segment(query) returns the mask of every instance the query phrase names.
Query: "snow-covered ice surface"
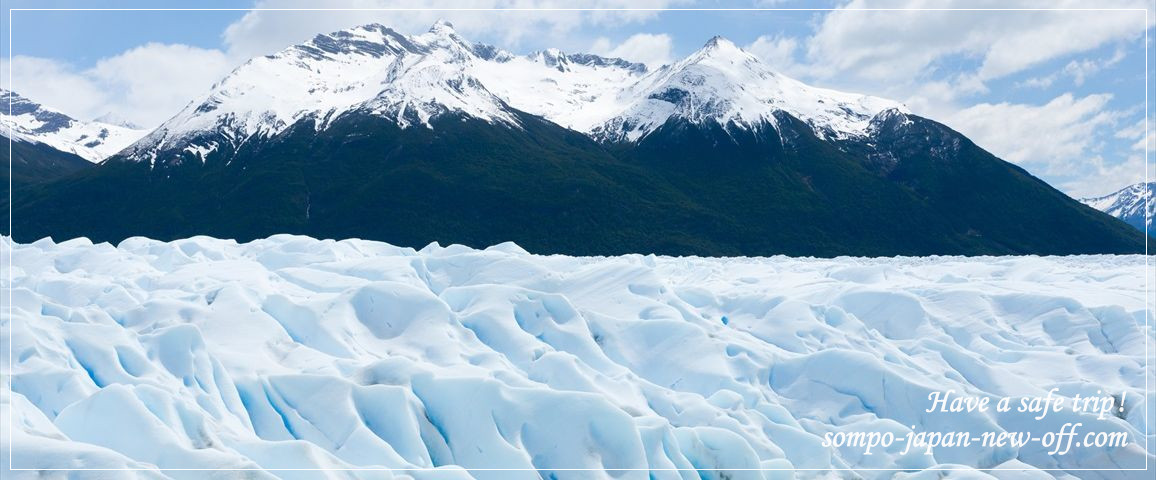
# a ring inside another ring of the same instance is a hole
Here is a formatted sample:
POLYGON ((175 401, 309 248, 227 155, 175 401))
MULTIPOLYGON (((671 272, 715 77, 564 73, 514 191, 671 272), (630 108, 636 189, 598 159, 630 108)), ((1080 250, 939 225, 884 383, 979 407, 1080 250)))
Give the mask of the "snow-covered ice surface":
MULTIPOLYGON (((171 469, 259 469, 217 472, 215 478, 786 478, 938 478, 943 472, 924 468, 1138 468, 1154 461, 1143 432, 1153 431, 1150 357, 1146 358, 1145 257, 1136 256, 841 259, 533 256, 508 243, 483 250, 433 245, 419 251, 366 241, 322 241, 279 235, 246 244, 200 237, 166 243, 133 237, 116 247, 79 240, 0 245, 13 266, 4 276, 3 342, 2 462, 20 468, 152 468, 169 470, 70 472, 82 478, 206 478, 212 472, 171 469), (1040 446, 943 448, 930 455, 900 452, 901 445, 865 456, 860 448, 824 448, 823 433, 866 431, 1053 431, 1077 419, 1088 429, 1129 432, 1132 442, 1123 449, 1080 449, 1052 458, 1040 446), (1127 392, 1122 418, 1056 413, 1037 423, 1018 415, 986 413, 924 413, 929 392, 948 389, 989 397, 1043 395, 1054 386, 1062 393, 1127 392), (363 467, 379 470, 259 470, 363 467)), ((959 478, 1146 478, 1146 472, 947 471, 959 478)), ((43 471, 6 472, 5 478, 39 478, 43 471)))

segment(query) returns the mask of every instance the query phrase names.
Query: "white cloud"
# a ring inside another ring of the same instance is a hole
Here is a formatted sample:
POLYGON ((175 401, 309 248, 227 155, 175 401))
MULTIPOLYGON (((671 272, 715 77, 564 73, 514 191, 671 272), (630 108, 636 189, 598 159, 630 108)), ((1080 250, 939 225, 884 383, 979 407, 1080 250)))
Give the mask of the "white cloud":
MULTIPOLYGON (((1107 108, 1112 96, 1108 94, 1093 94, 1078 98, 1066 92, 1043 105, 1004 103, 983 103, 966 108, 944 119, 948 125, 972 139, 981 147, 1004 159, 1024 166, 1034 173, 1058 179, 1058 186, 1071 196, 1098 195, 1141 180, 1144 176, 1142 155, 1131 155, 1123 159, 1105 159, 1102 153, 1105 133, 1119 121, 1124 113, 1107 108)), ((1115 134, 1138 138, 1141 133, 1130 127, 1115 134)))
POLYGON ((1054 73, 1049 75, 1029 78, 1023 81, 1015 83, 1017 87, 1024 87, 1045 89, 1049 87, 1054 83, 1058 76, 1058 74, 1054 73))
POLYGON ((1083 85, 1086 79, 1104 69, 1113 66, 1121 61, 1125 57, 1125 53, 1123 49, 1117 49, 1114 55, 1108 58, 1099 60, 1093 59, 1071 60, 1060 72, 1071 77, 1076 86, 1083 85))
POLYGON ((1032 77, 1016 83, 1019 87, 1042 88, 1049 88, 1062 75, 1071 78, 1074 85, 1082 86, 1086 80, 1104 69, 1109 68, 1120 62, 1126 55, 1123 49, 1117 48, 1112 57, 1100 59, 1088 58, 1070 61, 1060 70, 1044 76, 1032 77))
POLYGON ((944 119, 948 125, 966 135, 979 145, 1006 160, 1019 164, 1034 164, 1044 167, 1044 174, 1072 174, 1073 163, 1092 157, 1091 150, 1098 138, 1097 130, 1114 124, 1120 115, 1106 107, 1112 96, 1108 94, 1095 94, 1077 98, 1068 92, 1042 105, 1003 103, 994 104, 982 103, 963 109, 944 119))
POLYGON ((1138 150, 1150 152, 1156 151, 1156 128, 1150 127, 1144 138, 1137 140, 1132 146, 1133 150, 1138 150))
MULTIPOLYGON (((294 44, 300 43, 316 35, 368 23, 381 23, 404 33, 420 33, 439 19, 449 20, 466 38, 491 40, 508 48, 514 47, 527 38, 542 40, 560 48, 583 48, 589 43, 577 44, 573 32, 583 27, 594 26, 613 26, 637 23, 654 18, 659 12, 643 10, 621 11, 528 11, 506 10, 480 11, 435 11, 428 8, 521 9, 548 8, 575 8, 572 4, 558 0, 475 0, 467 2, 441 2, 394 0, 347 0, 327 3, 328 8, 357 8, 370 10, 325 12, 291 11, 250 11, 226 29, 223 37, 230 55, 246 58, 272 53, 294 44), (371 10, 381 8, 411 8, 424 10, 400 11, 371 10)), ((687 0, 598 0, 584 4, 582 8, 660 8, 686 3, 687 0)), ((259 0, 256 8, 287 8, 316 7, 316 2, 304 0, 259 0)))
MULTIPOLYGON (((1130 155, 1122 161, 1114 163, 1107 162, 1100 156, 1092 157, 1084 164, 1085 168, 1082 174, 1071 180, 1060 182, 1059 188, 1075 198, 1085 198, 1102 196, 1119 190, 1125 186, 1145 181, 1145 167, 1142 155, 1130 155)), ((1148 175, 1156 173, 1152 165, 1148 165, 1148 175)))
POLYGON ((946 118, 960 110, 959 103, 962 98, 989 92, 987 87, 975 74, 957 74, 957 75, 939 80, 928 80, 916 85, 906 85, 889 89, 887 93, 896 93, 897 95, 884 95, 890 97, 901 98, 905 104, 913 113, 935 119, 941 119, 946 118), (905 93, 905 97, 898 95, 905 93))
POLYGON ((47 105, 76 117, 87 119, 102 114, 101 110, 106 106, 106 95, 103 89, 89 78, 77 73, 67 64, 53 60, 24 56, 14 56, 10 63, 7 58, 0 60, 0 85, 30 99, 47 105))
MULTIPOLYGON (((819 67, 814 71, 818 77, 851 76, 874 81, 909 81, 934 72, 943 60, 957 57, 974 59, 981 64, 975 73, 984 81, 1016 73, 1049 60, 1091 50, 1111 42, 1135 39, 1153 24, 1153 20, 1136 11, 873 11, 853 10, 884 5, 891 8, 1005 8, 1013 6, 1004 1, 990 0, 977 2, 973 0, 909 0, 884 4, 867 0, 854 0, 823 17, 814 35, 807 42, 807 58, 819 67)), ((1145 0, 1119 0, 1098 6, 1145 8, 1145 0)), ((1051 2, 1048 7, 1080 6, 1078 1, 1070 0, 1065 2, 1051 2)))
POLYGON ((206 93, 214 82, 218 81, 234 67, 234 63, 218 50, 203 49, 181 45, 166 45, 150 43, 130 50, 115 57, 101 60, 92 68, 83 73, 106 87, 109 94, 118 99, 115 105, 125 111, 114 112, 142 125, 154 125, 164 121, 197 96, 206 93))
MULTIPOLYGON (((1025 166, 1031 173, 1044 175, 1052 180, 1057 188, 1076 198, 1102 195, 1144 180, 1143 140, 1156 141, 1156 133, 1151 129, 1145 134, 1143 120, 1111 132, 1126 113, 1109 108, 1110 94, 1095 94, 1079 97, 1065 93, 1042 105, 1006 103, 974 105, 942 118, 949 125, 970 138, 981 147, 1004 159, 1025 166), (1113 137, 1137 141, 1131 148, 1137 153, 1124 154, 1105 148, 1105 137, 1113 137)), ((1156 173, 1150 165, 1150 173, 1156 173)))
POLYGON ((1087 77, 1099 71, 1101 67, 1100 63, 1088 59, 1078 61, 1074 60, 1069 62, 1062 71, 1065 74, 1071 76, 1075 85, 1080 86, 1084 83, 1087 77))
POLYGON ((1146 122, 1143 117, 1132 125, 1121 129, 1116 132, 1114 136, 1117 138, 1136 141, 1131 145, 1131 149, 1138 151, 1156 152, 1156 124, 1150 121, 1146 122))
POLYGON ((804 76, 806 73, 798 63, 795 55, 800 49, 800 40, 794 37, 779 35, 764 35, 759 37, 753 42, 743 48, 756 56, 772 68, 778 71, 791 76, 804 76))
MULTIPOLYGON (((1110 183, 1125 159, 1105 154, 1109 158, 1096 160, 1112 135, 1106 130, 1126 114, 1107 107, 1111 95, 1060 96, 1042 105, 973 103, 989 91, 988 82, 1015 74, 1036 73, 1015 85, 1023 87, 1048 88, 1064 77, 1077 86, 1124 59, 1126 43, 1142 38, 1144 31, 1156 24, 1156 14, 1139 11, 987 11, 903 10, 914 8, 948 9, 953 8, 1089 8, 1077 0, 1049 2, 984 0, 848 0, 836 10, 818 17, 811 35, 799 38, 763 37, 747 48, 762 48, 761 57, 782 59, 791 73, 807 81, 829 87, 901 100, 915 113, 947 123, 1002 158, 1019 163, 1073 191, 1110 183), (1067 60, 1062 68, 1045 76, 1034 72, 1042 63, 1067 60), (1110 57, 1068 58, 1113 45, 1117 46, 1110 57), (1081 176, 1089 177, 1086 186, 1077 187, 1081 176), (901 10, 857 10, 866 8, 892 8, 901 10)), ((1096 4, 1096 8, 1146 8, 1148 0, 1109 0, 1096 4)), ((1133 148, 1142 148, 1147 137, 1137 137, 1133 148)))
POLYGON ((620 44, 615 46, 608 38, 598 38, 590 48, 591 53, 609 57, 616 57, 635 62, 641 62, 652 68, 658 67, 672 62, 673 40, 668 34, 635 34, 620 44))
MULTIPOLYGON (((1043 62, 1075 53, 1086 52, 1111 42, 1137 38, 1153 24, 1144 12, 1128 11, 1049 11, 1045 12, 1026 12, 1034 15, 1010 15, 1010 17, 1021 17, 1025 24, 1019 24, 1026 28, 1009 28, 1006 34, 998 36, 988 47, 980 73, 983 78, 996 78, 1020 71, 1043 62)), ((1147 3, 1142 1, 1132 2, 1117 2, 1122 7, 1147 8, 1147 3)), ((1068 6, 1068 2, 1057 6, 1068 6)))
POLYGON ((9 69, 12 75, 12 90, 23 96, 78 118, 88 120, 109 113, 145 127, 153 127, 167 119, 195 97, 206 92, 212 84, 236 65, 222 51, 177 44, 150 43, 98 61, 92 68, 80 70, 61 62, 33 57, 15 56, 10 64, 6 61, 0 62, 4 83, 8 80, 9 69))

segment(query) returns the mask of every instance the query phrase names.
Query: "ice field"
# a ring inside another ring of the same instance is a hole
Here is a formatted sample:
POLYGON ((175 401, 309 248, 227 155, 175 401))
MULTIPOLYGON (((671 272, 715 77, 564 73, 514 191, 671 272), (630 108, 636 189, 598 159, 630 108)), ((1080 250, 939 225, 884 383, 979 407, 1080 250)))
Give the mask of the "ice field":
POLYGON ((3 240, 2 459, 7 478, 599 478, 630 479, 879 478, 1149 478, 1150 472, 1081 469, 1141 468, 1156 462, 1153 432, 1153 330, 1145 306, 1145 256, 925 258, 867 259, 592 257, 536 256, 508 243, 482 250, 432 245, 419 251, 366 241, 320 241, 304 237, 277 236, 246 244, 201 237, 165 243, 135 237, 115 246, 78 240, 22 245, 3 240), (1084 430, 1126 432, 1132 442, 1119 448, 1076 448, 1065 455, 1050 455, 1042 445, 938 447, 929 455, 896 445, 864 455, 862 448, 825 447, 824 434, 841 432, 1054 431, 1073 421, 1084 430), (1023 413, 925 412, 931 392, 949 390, 987 398, 1044 396, 1053 388, 1061 395, 1109 393, 1122 399, 1121 411, 1107 417, 1059 411, 1038 422, 1023 413), (96 471, 39 471, 65 468, 137 469, 96 471))

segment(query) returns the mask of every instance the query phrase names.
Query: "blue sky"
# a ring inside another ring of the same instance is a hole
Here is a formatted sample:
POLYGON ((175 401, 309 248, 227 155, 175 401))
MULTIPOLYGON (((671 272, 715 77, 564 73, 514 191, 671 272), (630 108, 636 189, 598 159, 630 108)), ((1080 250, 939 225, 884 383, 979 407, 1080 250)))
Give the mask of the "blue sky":
POLYGON ((601 8, 820 8, 816 11, 342 11, 249 11, 253 8, 385 8, 573 6, 574 2, 515 0, 434 1, 378 0, 315 1, 285 0, 170 2, 118 1, 5 1, 4 8, 232 8, 236 11, 14 11, 0 20, 11 41, 4 37, 0 84, 84 120, 107 114, 149 127, 159 124, 248 58, 273 52, 318 34, 373 21, 418 34, 439 18, 449 19, 465 37, 522 53, 549 47, 611 55, 658 65, 690 54, 715 34, 725 36, 784 73, 814 85, 882 96, 904 102, 916 113, 944 122, 999 156, 1020 165, 1073 196, 1100 195, 1144 178, 1146 144, 1156 142, 1151 126, 1144 130, 1145 34, 1151 59, 1154 16, 1151 11, 988 11, 862 10, 884 8, 1151 8, 1145 0, 1084 1, 908 0, 755 1, 599 0, 581 3, 601 8))

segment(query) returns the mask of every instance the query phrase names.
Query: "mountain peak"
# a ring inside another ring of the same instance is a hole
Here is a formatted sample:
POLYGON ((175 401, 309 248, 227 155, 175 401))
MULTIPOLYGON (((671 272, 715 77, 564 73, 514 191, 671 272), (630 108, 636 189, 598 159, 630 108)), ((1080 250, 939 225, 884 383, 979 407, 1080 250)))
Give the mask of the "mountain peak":
POLYGON ((700 50, 704 52, 739 52, 746 53, 741 48, 736 45, 730 40, 722 36, 716 35, 707 41, 700 50))
MULTIPOLYGON (((38 111, 42 109, 41 105, 26 98, 15 92, 5 89, 0 89, 0 101, 7 105, 10 105, 11 115, 20 115, 26 113, 30 113, 38 111)), ((4 113, 8 113, 9 108, 4 108, 4 113)))
POLYGON ((683 66, 705 63, 724 65, 724 64, 741 65, 752 65, 761 63, 755 56, 747 52, 725 37, 719 36, 714 36, 703 45, 700 49, 693 53, 681 62, 683 66))
POLYGON ((366 107, 377 115, 395 120, 400 126, 429 125, 429 119, 447 111, 512 125, 518 122, 506 114, 509 106, 604 140, 634 142, 672 117, 756 129, 776 122, 775 112, 787 112, 811 125, 821 137, 844 138, 864 135, 874 114, 898 104, 864 96, 813 88, 777 74, 724 36, 712 37, 700 50, 678 62, 649 73, 643 65, 589 54, 570 54, 551 47, 520 56, 464 39, 447 20, 438 20, 426 32, 409 36, 375 23, 326 34, 277 54, 250 62, 223 79, 205 99, 165 124, 129 158, 154 160, 153 152, 187 147, 188 139, 206 132, 226 131, 226 140, 206 140, 205 150, 212 151, 211 143, 237 145, 253 135, 271 136, 304 119, 320 130, 337 116, 366 107))
MULTIPOLYGON (((0 98, 6 104, 10 103, 12 118, 28 116, 29 121, 13 124, 17 131, 24 130, 29 132, 42 133, 56 132, 73 125, 77 121, 70 117, 24 97, 12 90, 0 89, 0 98)), ((8 107, 2 112, 3 118, 8 119, 8 107)))
POLYGON ((451 23, 445 20, 437 20, 426 33, 413 37, 417 43, 426 45, 428 47, 447 48, 454 52, 457 57, 467 57, 473 55, 474 51, 474 44, 466 40, 456 31, 451 23))
POLYGON ((603 123, 595 133, 596 138, 607 141, 637 141, 660 127, 673 117, 695 124, 712 123, 719 125, 732 125, 749 130, 757 130, 767 126, 777 127, 777 112, 787 113, 810 125, 818 136, 830 139, 842 139, 867 136, 871 118, 883 110, 893 108, 902 113, 905 109, 901 104, 883 99, 813 87, 775 72, 756 57, 722 36, 715 36, 693 54, 640 80, 631 92, 636 100, 625 108, 620 115, 603 123))
POLYGON ((351 30, 374 31, 379 32, 388 30, 392 30, 390 28, 382 24, 374 22, 376 23, 371 23, 357 26, 350 29, 351 30))
POLYGON ((561 72, 569 71, 568 65, 569 61, 566 54, 557 48, 549 48, 534 52, 530 55, 540 60, 545 65, 556 69, 561 72))
POLYGON ((428 31, 430 33, 441 35, 446 35, 455 34, 456 32, 452 23, 444 19, 439 19, 432 25, 428 31))
POLYGON ((704 44, 704 48, 718 48, 723 46, 727 46, 734 47, 735 45, 728 39, 720 35, 717 35, 712 37, 704 44))

